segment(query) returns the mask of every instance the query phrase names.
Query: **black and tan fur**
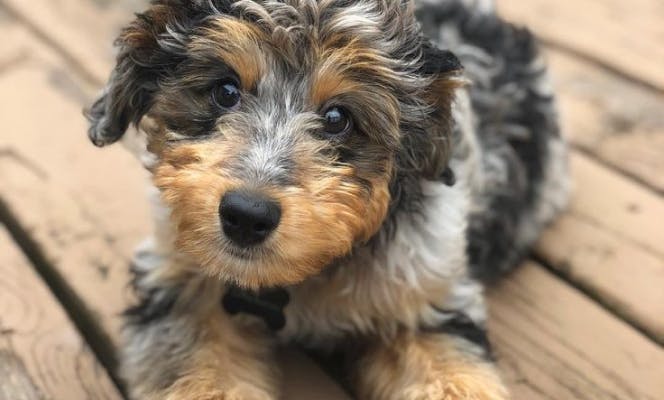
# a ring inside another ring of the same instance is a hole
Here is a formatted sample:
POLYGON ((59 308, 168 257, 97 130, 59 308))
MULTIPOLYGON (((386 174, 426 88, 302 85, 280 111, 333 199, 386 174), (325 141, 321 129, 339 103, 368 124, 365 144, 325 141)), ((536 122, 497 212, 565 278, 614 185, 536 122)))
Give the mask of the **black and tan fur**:
POLYGON ((566 194, 565 154, 545 71, 531 35, 496 18, 490 1, 452 0, 238 0, 157 0, 120 35, 118 63, 102 96, 89 110, 91 140, 100 147, 126 137, 151 173, 155 190, 157 231, 136 255, 133 283, 141 301, 127 312, 122 370, 134 399, 278 399, 279 368, 272 353, 278 343, 294 343, 320 353, 353 349, 345 355, 344 377, 355 397, 365 400, 496 400, 509 398, 490 357, 483 327, 486 319, 481 284, 517 264, 544 225, 563 207, 566 194), (281 207, 280 223, 259 246, 239 247, 225 236, 219 216, 221 199, 230 191, 259 193, 281 207), (229 284, 253 290, 281 287, 289 292, 285 326, 272 333, 259 318, 243 314, 231 316, 220 305, 229 284), (335 105, 349 113, 353 128, 341 136, 326 135, 322 115, 335 105), (230 80, 238 85, 241 101, 232 108, 220 107, 214 96, 219 85, 230 80), (132 123, 140 128, 124 135, 132 123))

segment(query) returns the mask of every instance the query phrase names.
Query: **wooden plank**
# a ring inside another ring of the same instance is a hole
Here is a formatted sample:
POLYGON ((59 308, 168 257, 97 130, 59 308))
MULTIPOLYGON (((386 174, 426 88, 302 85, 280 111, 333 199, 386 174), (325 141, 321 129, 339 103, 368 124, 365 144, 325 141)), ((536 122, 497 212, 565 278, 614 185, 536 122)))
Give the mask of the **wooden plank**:
POLYGON ((497 357, 506 377, 510 382, 516 400, 553 399, 597 400, 604 399, 656 400, 664 398, 664 350, 651 342, 534 263, 527 263, 489 293, 490 307, 489 332, 496 347, 497 357))
POLYGON ((106 80, 110 66, 114 63, 115 53, 112 45, 113 39, 130 19, 132 12, 141 10, 149 2, 145 0, 120 0, 116 1, 82 0, 39 0, 27 2, 22 0, 0 0, 0 8, 4 8, 6 13, 30 26, 32 30, 64 55, 67 62, 81 73, 87 81, 100 83, 106 80))
POLYGON ((50 262, 58 265, 60 276, 65 277, 84 304, 94 304, 93 311, 104 317, 99 320, 107 332, 116 332, 119 327, 119 315, 129 299, 127 287, 129 259, 134 247, 149 231, 149 210, 144 194, 144 176, 139 166, 120 146, 102 151, 91 147, 86 137, 86 123, 81 114, 86 89, 61 65, 51 63, 40 55, 34 55, 17 68, 0 76, 0 119, 7 124, 0 136, 0 194, 11 210, 47 254, 50 262), (123 222, 116 221, 120 214, 123 222))
POLYGON ((574 215, 566 215, 546 232, 537 251, 555 268, 596 297, 631 323, 643 330, 660 342, 664 341, 664 292, 662 288, 664 280, 664 262, 661 258, 624 241, 620 237, 574 215))
MULTIPOLYGON (((659 238, 663 237, 664 202, 655 194, 612 173, 583 156, 576 154, 572 158, 572 170, 574 175, 576 194, 572 202, 572 211, 546 233, 538 248, 539 254, 576 283, 591 292, 623 316, 660 342, 664 344, 664 320, 657 317, 664 314, 664 274, 664 243, 659 238)), ((584 151, 647 184, 660 194, 664 189, 664 116, 661 112, 664 107, 664 96, 638 86, 625 79, 555 50, 547 51, 560 101, 565 131, 573 144, 584 151)))
POLYGON ((619 76, 555 50, 548 50, 547 55, 550 62, 557 95, 558 94, 567 134, 573 144, 608 164, 645 183, 660 193, 664 193, 664 125, 664 95, 641 87, 619 76))
POLYGON ((604 0, 600 1, 592 0, 563 1, 537 0, 522 1, 506 0, 497 0, 497 5, 500 13, 510 20, 530 27, 544 40, 595 60, 613 69, 618 70, 636 80, 641 81, 660 90, 664 90, 664 48, 661 44, 664 37, 664 3, 658 0, 604 0))
POLYGON ((577 152, 573 152, 571 156, 571 164, 575 189, 570 209, 571 213, 578 215, 603 227, 608 231, 616 234, 625 241, 657 255, 664 256, 664 225, 661 220, 664 215, 664 202, 661 197, 634 182, 607 169, 585 156, 577 152))
POLYGON ((579 285, 592 292, 629 321, 638 326, 661 343, 664 343, 664 265, 664 223, 664 200, 633 182, 606 169, 582 154, 573 152, 571 161, 575 190, 570 206, 569 213, 547 230, 537 247, 537 252, 555 268, 579 285))
POLYGON ((0 399, 15 400, 32 400, 48 398, 59 399, 120 399, 118 392, 81 337, 53 296, 12 241, 5 229, 0 225, 0 399))

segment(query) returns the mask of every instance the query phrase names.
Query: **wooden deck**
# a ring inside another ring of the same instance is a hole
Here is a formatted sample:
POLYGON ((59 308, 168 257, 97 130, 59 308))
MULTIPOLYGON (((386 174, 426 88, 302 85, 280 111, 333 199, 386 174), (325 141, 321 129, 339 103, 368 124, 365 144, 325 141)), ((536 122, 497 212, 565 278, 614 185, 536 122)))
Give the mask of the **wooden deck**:
MULTIPOLYGON (((517 400, 664 399, 664 110, 664 3, 660 0, 498 0, 501 13, 511 20, 529 25, 544 41, 559 95, 567 134, 572 144, 571 165, 575 181, 573 201, 567 214, 546 232, 530 261, 489 293, 491 310, 490 330, 502 369, 517 400)), ((118 315, 129 300, 127 265, 134 246, 150 231, 149 210, 145 198, 144 172, 120 146, 100 151, 88 144, 81 110, 105 80, 114 58, 110 40, 142 0, 0 0, 0 220, 0 400, 39 399, 121 399, 115 383, 114 354, 120 321, 118 315)))

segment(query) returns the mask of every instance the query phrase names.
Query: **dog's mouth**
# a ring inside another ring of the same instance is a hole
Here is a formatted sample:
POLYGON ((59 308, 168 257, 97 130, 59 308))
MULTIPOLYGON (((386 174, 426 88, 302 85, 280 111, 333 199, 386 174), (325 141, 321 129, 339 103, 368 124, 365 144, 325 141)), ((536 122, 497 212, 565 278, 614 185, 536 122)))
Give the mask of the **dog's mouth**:
POLYGON ((242 248, 234 246, 232 244, 224 247, 223 252, 228 256, 232 258, 237 260, 242 261, 249 263, 260 263, 260 260, 264 258, 269 256, 269 249, 262 246, 259 246, 247 248, 242 248))

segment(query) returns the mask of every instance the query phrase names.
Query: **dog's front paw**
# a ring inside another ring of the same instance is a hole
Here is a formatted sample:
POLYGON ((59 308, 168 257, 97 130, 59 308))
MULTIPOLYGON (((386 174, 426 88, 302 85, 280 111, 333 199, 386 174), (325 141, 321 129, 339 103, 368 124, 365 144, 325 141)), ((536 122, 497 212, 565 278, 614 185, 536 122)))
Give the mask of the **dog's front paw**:
POLYGON ((236 386, 230 390, 226 393, 226 397, 223 397, 224 400, 276 400, 278 396, 273 395, 265 391, 252 386, 247 384, 241 384, 236 386))
POLYGON ((263 390, 247 384, 239 384, 226 390, 216 389, 211 389, 192 386, 188 387, 180 387, 154 398, 154 400, 244 400, 275 400, 279 397, 263 390))
POLYGON ((413 385, 405 389, 402 398, 406 400, 510 400, 508 392, 500 380, 492 377, 478 377, 471 374, 467 375, 461 374, 425 384, 413 385))

